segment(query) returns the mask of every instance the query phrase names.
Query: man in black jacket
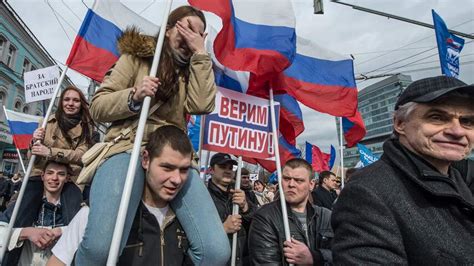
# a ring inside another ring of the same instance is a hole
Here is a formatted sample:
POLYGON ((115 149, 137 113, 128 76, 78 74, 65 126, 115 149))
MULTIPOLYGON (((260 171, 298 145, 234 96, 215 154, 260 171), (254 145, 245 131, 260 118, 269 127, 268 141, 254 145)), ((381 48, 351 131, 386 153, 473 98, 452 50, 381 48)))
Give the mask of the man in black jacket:
POLYGON ((286 241, 285 237, 281 204, 280 200, 274 201, 261 207, 254 215, 249 234, 249 245, 250 257, 252 265, 274 265, 301 264, 322 265, 332 262, 331 243, 333 233, 330 225, 331 211, 325 208, 310 204, 309 199, 311 191, 314 187, 313 171, 311 165, 303 159, 296 158, 287 161, 283 169, 282 187, 286 201, 291 241, 286 241))
MULTIPOLYGON (((143 190, 142 201, 137 210, 126 245, 121 254, 117 265, 125 265, 129 266, 138 265, 193 265, 187 253, 189 246, 186 235, 174 212, 169 206, 169 202, 179 193, 186 181, 191 168, 192 146, 185 132, 174 126, 168 125, 157 128, 149 137, 149 141, 142 154, 141 164, 145 173, 145 185, 143 190)), ((68 229, 52 251, 54 255, 50 261, 50 265, 71 265, 76 251, 84 234, 85 227, 88 219, 88 211, 83 208, 71 223, 68 229)))
POLYGON ((380 160, 356 172, 350 182, 344 189, 334 207, 332 224, 335 231, 333 250, 335 263, 343 265, 348 264, 364 265, 368 264, 457 265, 474 265, 474 205, 473 188, 468 185, 469 164, 464 164, 462 173, 453 167, 453 163, 464 159, 472 150, 474 143, 474 87, 452 77, 439 76, 416 81, 409 85, 399 98, 395 106, 394 121, 394 136, 383 144, 384 153, 380 160))
MULTIPOLYGON (((229 154, 221 153, 215 153, 210 161, 211 171, 212 176, 208 184, 208 190, 215 204, 225 230, 228 235, 230 244, 232 244, 233 233, 238 232, 236 265, 247 265, 247 258, 245 255, 249 252, 246 250, 247 232, 256 207, 252 204, 250 200, 246 195, 243 190, 232 188, 234 180, 234 175, 233 166, 238 163, 231 158, 229 154), (239 214, 232 216, 232 208, 233 204, 239 204, 239 214)), ((228 264, 230 265, 230 260, 228 264)))
MULTIPOLYGON (((53 161, 47 161, 43 169, 42 180, 41 184, 43 196, 42 200, 32 201, 29 197, 24 198, 21 205, 11 233, 11 237, 9 243, 1 243, 7 245, 8 251, 3 260, 2 265, 41 265, 45 264, 51 253, 51 249, 54 245, 55 241, 62 235, 63 231, 80 208, 82 198, 80 189, 74 184, 67 181, 71 170, 67 164, 53 161)), ((0 224, 1 240, 5 239, 5 235, 8 234, 8 223, 10 222, 15 204, 11 204, 0 216, 0 224)), ((29 196, 26 192, 24 196, 29 196)))
POLYGON ((337 187, 337 179, 335 174, 329 171, 322 171, 319 176, 319 185, 312 193, 313 199, 313 203, 318 206, 326 208, 332 210, 333 204, 337 197, 335 190, 337 187))

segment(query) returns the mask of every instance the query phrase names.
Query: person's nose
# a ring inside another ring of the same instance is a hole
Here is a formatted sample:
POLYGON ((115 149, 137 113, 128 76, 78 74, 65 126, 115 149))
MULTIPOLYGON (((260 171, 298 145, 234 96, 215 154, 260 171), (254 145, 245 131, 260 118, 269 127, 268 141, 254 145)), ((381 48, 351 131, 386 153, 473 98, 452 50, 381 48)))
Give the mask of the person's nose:
POLYGON ((451 123, 445 128, 444 132, 449 135, 457 139, 464 137, 466 133, 466 129, 462 126, 459 119, 457 118, 456 118, 451 121, 451 123))

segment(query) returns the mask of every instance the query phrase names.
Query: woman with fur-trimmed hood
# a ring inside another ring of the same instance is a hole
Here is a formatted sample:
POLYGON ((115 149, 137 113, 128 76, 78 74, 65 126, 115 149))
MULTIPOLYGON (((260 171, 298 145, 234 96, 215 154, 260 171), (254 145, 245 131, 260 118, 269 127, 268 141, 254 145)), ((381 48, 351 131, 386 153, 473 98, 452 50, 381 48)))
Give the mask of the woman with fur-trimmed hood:
MULTIPOLYGON (((186 114, 208 114, 214 109, 216 89, 210 56, 206 53, 204 45, 206 21, 202 12, 190 6, 183 6, 172 11, 169 15, 163 48, 156 77, 148 77, 156 44, 156 38, 140 35, 136 29, 128 29, 119 41, 120 58, 107 73, 99 89, 94 96, 91 103, 91 115, 95 121, 111 123, 106 134, 106 141, 111 141, 119 135, 121 131, 138 120, 142 102, 146 96, 151 96, 151 109, 158 102, 162 102, 161 106, 148 117, 142 147, 148 142, 148 134, 163 125, 172 124, 186 130, 186 114)), ((129 136, 122 139, 109 150, 106 161, 96 170, 91 189, 89 218, 85 234, 76 256, 76 265, 105 265, 112 238, 113 232, 133 146, 136 129, 129 136)), ((203 183, 200 179, 196 171, 189 171, 190 175, 184 187, 171 204, 191 243, 192 257, 195 264, 210 265, 224 265, 230 254, 227 238, 214 206, 203 183)), ((125 245, 135 213, 139 204, 144 186, 145 171, 138 165, 122 238, 121 249, 125 245)))

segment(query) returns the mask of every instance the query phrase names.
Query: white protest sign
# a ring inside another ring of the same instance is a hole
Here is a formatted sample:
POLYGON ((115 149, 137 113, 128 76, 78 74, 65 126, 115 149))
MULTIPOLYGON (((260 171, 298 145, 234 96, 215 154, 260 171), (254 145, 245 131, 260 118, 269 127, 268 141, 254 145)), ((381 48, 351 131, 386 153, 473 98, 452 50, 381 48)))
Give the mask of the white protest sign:
POLYGON ((52 98, 54 90, 57 85, 60 75, 59 70, 57 66, 53 66, 45 68, 36 70, 24 73, 24 83, 26 103, 44 100, 52 98))

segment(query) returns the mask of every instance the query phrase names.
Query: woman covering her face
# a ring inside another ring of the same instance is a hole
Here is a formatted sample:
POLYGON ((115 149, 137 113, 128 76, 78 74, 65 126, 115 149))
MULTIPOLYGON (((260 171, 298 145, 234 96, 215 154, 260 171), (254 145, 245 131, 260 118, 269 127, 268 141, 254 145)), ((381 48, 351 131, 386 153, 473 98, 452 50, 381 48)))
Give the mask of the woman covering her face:
MULTIPOLYGON (((202 12, 190 6, 182 6, 171 12, 169 16, 158 70, 155 77, 148 77, 156 45, 156 37, 140 35, 138 29, 128 29, 119 41, 118 45, 121 55, 118 61, 108 72, 91 102, 91 114, 96 121, 111 123, 106 134, 105 141, 110 141, 119 136, 121 131, 138 121, 142 103, 146 96, 151 96, 151 109, 156 103, 161 103, 160 107, 148 116, 142 146, 147 143, 149 134, 159 127, 170 123, 186 131, 186 115, 191 114, 206 114, 214 110, 216 89, 210 56, 206 53, 204 45, 206 21, 202 12)), ((90 197, 90 211, 85 235, 76 256, 76 264, 81 265, 105 265, 112 237, 135 137, 136 129, 130 135, 122 139, 110 149, 105 162, 98 168, 93 179, 90 197)), ((190 171, 187 181, 180 193, 171 202, 171 206, 185 230, 193 252, 191 256, 195 264, 206 265, 222 265, 228 260, 230 253, 228 241, 224 231, 221 223, 208 192, 196 171, 190 171)), ((138 165, 135 177, 120 249, 124 248, 137 209, 141 199, 144 183, 144 170, 138 165)))

